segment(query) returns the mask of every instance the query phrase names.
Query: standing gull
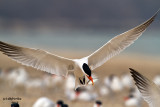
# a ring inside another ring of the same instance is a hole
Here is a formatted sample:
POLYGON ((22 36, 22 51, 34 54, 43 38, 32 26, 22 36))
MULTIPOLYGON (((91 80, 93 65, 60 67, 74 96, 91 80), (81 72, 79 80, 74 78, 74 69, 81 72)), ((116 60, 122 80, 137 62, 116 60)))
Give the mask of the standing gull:
POLYGON ((61 76, 67 76, 69 70, 70 71, 74 71, 75 81, 75 89, 81 86, 84 86, 91 83, 93 85, 95 80, 97 79, 94 79, 91 71, 105 63, 107 61, 114 56, 118 54, 133 43, 134 43, 134 41, 138 39, 146 29, 154 20, 158 13, 157 11, 152 17, 143 23, 134 28, 123 33, 119 35, 118 35, 109 41, 104 45, 96 51, 90 55, 82 58, 80 59, 70 59, 66 58, 56 55, 50 53, 39 49, 34 49, 21 47, 5 43, 0 41, 0 49, 3 53, 11 58, 16 61, 23 64, 23 65, 30 66, 37 69, 48 72, 48 73, 55 74, 61 76))

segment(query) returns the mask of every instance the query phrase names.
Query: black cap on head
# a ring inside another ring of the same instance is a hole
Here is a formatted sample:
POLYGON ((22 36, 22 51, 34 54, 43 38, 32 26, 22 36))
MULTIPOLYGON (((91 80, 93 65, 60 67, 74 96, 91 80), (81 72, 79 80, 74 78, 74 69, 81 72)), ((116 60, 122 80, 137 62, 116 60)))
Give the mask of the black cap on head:
POLYGON ((64 105, 61 107, 70 107, 66 104, 62 104, 64 105))
POLYGON ((19 107, 19 106, 18 102, 12 102, 11 107, 19 107))
POLYGON ((98 100, 97 99, 96 104, 102 105, 102 102, 98 100))
POLYGON ((91 76, 91 71, 89 67, 85 62, 82 67, 85 73, 89 76, 91 76))
POLYGON ((63 101, 62 100, 58 100, 57 103, 57 104, 62 105, 63 103, 63 101))

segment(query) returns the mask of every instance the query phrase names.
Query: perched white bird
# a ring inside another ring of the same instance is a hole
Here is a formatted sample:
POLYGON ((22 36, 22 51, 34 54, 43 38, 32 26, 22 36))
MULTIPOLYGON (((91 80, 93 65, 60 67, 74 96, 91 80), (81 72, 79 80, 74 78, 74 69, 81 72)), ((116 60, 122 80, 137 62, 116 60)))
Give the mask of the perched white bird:
POLYGON ((6 80, 10 79, 8 78, 10 74, 11 74, 14 69, 15 71, 15 68, 9 68, 5 69, 0 69, 0 79, 6 79, 4 80, 8 79, 6 80))
POLYGON ((121 77, 121 79, 123 87, 128 88, 134 87, 133 86, 133 81, 130 75, 131 74, 126 73, 128 74, 123 74, 121 77))
POLYGON ((69 91, 66 93, 66 97, 70 100, 72 101, 76 100, 87 101, 91 101, 96 99, 98 95, 95 93, 91 93, 86 90, 84 89, 86 88, 82 88, 80 87, 76 89, 76 92, 75 90, 69 91))
POLYGON ((109 76, 104 79, 104 81, 105 85, 109 88, 108 89, 114 92, 118 92, 122 90, 123 88, 123 86, 120 80, 120 78, 115 75, 114 76, 113 74, 109 76))
POLYGON ((76 92, 72 90, 71 92, 71 90, 67 90, 66 92, 65 90, 65 94, 67 98, 67 99, 72 101, 76 100, 79 94, 79 92, 76 92))
POLYGON ((78 96, 78 100, 87 101, 92 101, 96 99, 97 98, 97 94, 95 93, 91 93, 84 91, 85 92, 81 92, 78 96))
POLYGON ((121 91, 123 88, 123 86, 120 80, 117 76, 114 76, 112 81, 110 85, 111 90, 115 92, 121 91))
POLYGON ((47 87, 51 87, 55 84, 52 84, 52 75, 45 74, 43 77, 44 83, 47 87))
POLYGON ((34 88, 40 88, 41 89, 45 87, 46 86, 44 81, 41 79, 37 79, 39 78, 35 79, 29 79, 29 80, 25 82, 25 87, 29 89, 34 88))
POLYGON ((57 86, 58 84, 62 84, 64 79, 63 77, 55 75, 53 75, 52 78, 52 84, 53 86, 57 86))
POLYGON ((160 75, 159 75, 155 76, 155 78, 153 80, 153 81, 156 85, 160 86, 160 75))
POLYGON ((29 79, 28 74, 24 68, 18 68, 18 72, 19 74, 17 78, 16 76, 16 82, 15 80, 16 84, 24 85, 24 84, 28 79, 28 77, 29 79))
POLYGON ((55 103, 46 97, 42 97, 40 98, 36 101, 32 107, 55 107, 55 103))
POLYGON ((96 51, 90 55, 80 59, 70 59, 58 56, 42 50, 37 49, 33 49, 16 46, 12 45, 2 42, 0 42, 0 51, 1 51, 6 55, 18 62, 23 64, 24 65, 31 66, 33 67, 49 73, 58 75, 62 76, 66 76, 68 73, 68 71, 74 71, 75 79, 75 88, 86 85, 91 81, 93 86, 94 82, 94 78, 92 78, 92 73, 91 71, 105 63, 107 61, 114 56, 118 54, 133 43, 134 43, 134 41, 138 39, 146 29, 154 20, 158 12, 148 20, 140 25, 117 36, 112 39, 96 51))
POLYGON ((101 96, 105 96, 109 95, 110 91, 108 88, 109 87, 103 86, 102 85, 99 89, 99 92, 101 96))
POLYGON ((141 93, 144 100, 148 103, 150 107, 159 107, 160 103, 160 88, 153 82, 141 74, 134 70, 135 69, 130 68, 132 76, 136 83, 135 84, 138 88, 141 93))
POLYGON ((136 87, 132 88, 134 87, 130 88, 129 93, 129 95, 128 96, 124 98, 124 103, 126 107, 141 107, 142 105, 142 98, 140 93, 138 89, 136 87))
POLYGON ((23 68, 16 68, 18 69, 14 69, 8 74, 7 79, 13 83, 11 84, 16 86, 17 85, 25 85, 25 84, 27 81, 29 77, 25 69, 23 68))
POLYGON ((63 107, 64 102, 62 100, 58 100, 56 106, 54 107, 63 107))
POLYGON ((124 102, 125 106, 126 107, 141 107, 141 100, 140 100, 136 97, 132 95, 129 95, 129 96, 125 98, 125 104, 124 102))
POLYGON ((95 102, 93 106, 94 107, 102 107, 102 102, 98 100, 96 101, 95 102))

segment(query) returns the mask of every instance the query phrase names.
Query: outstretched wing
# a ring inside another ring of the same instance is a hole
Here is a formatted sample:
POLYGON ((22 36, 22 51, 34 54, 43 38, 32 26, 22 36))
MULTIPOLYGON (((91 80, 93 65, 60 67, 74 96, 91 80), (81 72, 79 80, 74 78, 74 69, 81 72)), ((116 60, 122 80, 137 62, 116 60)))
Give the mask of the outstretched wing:
POLYGON ((100 66, 108 60, 114 56, 118 54, 133 43, 134 43, 134 41, 140 37, 145 30, 154 20, 159 11, 158 12, 145 22, 142 24, 132 29, 117 36, 112 39, 96 51, 87 57, 88 59, 88 64, 91 68, 92 70, 100 66))
POLYGON ((151 81, 147 78, 133 69, 131 68, 129 69, 132 71, 130 71, 135 82, 136 82, 135 84, 138 88, 142 95, 142 96, 147 103, 148 103, 150 107, 159 107, 160 103, 160 90, 156 85, 156 84, 151 81))
POLYGON ((62 76, 66 76, 68 72, 68 70, 73 70, 74 66, 74 62, 70 59, 65 58, 51 54, 48 52, 42 51, 44 50, 34 49, 27 48, 11 45, 0 41, 0 51, 4 52, 2 53, 8 56, 14 60, 18 62, 24 64, 22 65, 30 66, 37 69, 48 72, 49 73, 58 75, 62 76))

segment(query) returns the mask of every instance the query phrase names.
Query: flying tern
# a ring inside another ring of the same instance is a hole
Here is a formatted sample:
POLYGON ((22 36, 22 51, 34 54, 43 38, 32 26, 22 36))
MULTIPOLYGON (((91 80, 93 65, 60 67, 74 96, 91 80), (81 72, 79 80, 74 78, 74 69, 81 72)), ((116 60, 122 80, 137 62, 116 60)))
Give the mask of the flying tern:
POLYGON ((146 29, 154 20, 158 13, 157 11, 152 17, 143 23, 113 38, 96 51, 90 55, 82 58, 80 59, 72 59, 66 58, 38 49, 34 49, 17 46, 13 45, 0 41, 0 51, 1 51, 6 55, 16 61, 24 65, 33 67, 34 68, 53 74, 66 77, 68 73, 68 71, 74 71, 75 79, 75 89, 81 86, 86 86, 84 85, 92 84, 92 86, 97 79, 95 79, 94 80, 92 71, 103 64, 107 61, 114 56, 118 54, 133 43, 134 43, 134 41, 138 39, 146 29))

